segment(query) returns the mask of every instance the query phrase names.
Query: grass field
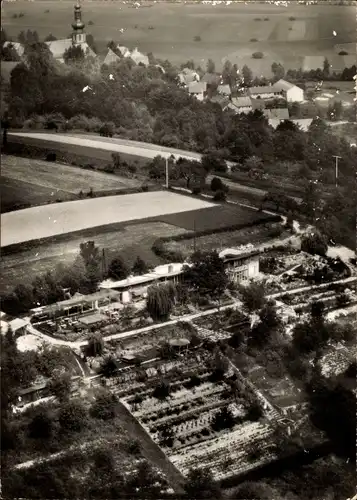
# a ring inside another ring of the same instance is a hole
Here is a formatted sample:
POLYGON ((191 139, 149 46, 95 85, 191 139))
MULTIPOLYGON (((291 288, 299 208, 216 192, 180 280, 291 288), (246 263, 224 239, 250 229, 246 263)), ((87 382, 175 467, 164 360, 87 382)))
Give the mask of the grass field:
POLYGON ((5 155, 1 155, 1 162, 1 209, 2 213, 23 208, 61 201, 77 200, 80 191, 86 194, 92 189, 96 194, 104 194, 108 192, 118 191, 129 188, 136 188, 140 185, 139 181, 132 179, 120 178, 114 175, 95 171, 85 170, 75 167, 38 160, 5 155))
MULTIPOLYGON (((93 35, 99 50, 104 50, 107 42, 113 39, 132 48, 136 46, 145 53, 151 52, 158 57, 180 64, 192 58, 203 67, 208 58, 212 58, 219 67, 226 57, 240 65, 248 63, 256 75, 269 74, 272 61, 281 62, 287 68, 301 67, 303 55, 331 55, 334 51, 334 44, 355 43, 355 7, 319 5, 306 6, 298 5, 283 6, 256 4, 206 5, 199 3, 193 4, 159 3, 145 2, 142 7, 136 9, 131 5, 120 2, 106 2, 94 0, 83 5, 83 18, 87 25, 87 32, 93 35), (266 57, 261 61, 251 59, 252 52, 262 50, 266 57), (194 42, 195 36, 201 36, 201 42, 194 42), (335 38, 332 33, 333 29, 338 32, 335 38), (250 42, 255 37, 258 42, 250 42), (89 20, 95 24, 88 25, 89 20)), ((2 11, 2 24, 7 33, 15 38, 21 30, 36 29, 42 38, 51 33, 58 38, 67 37, 72 30, 73 4, 68 1, 56 2, 52 1, 30 2, 19 1, 6 4, 2 11), (12 17, 20 12, 24 13, 24 17, 12 17)))
POLYGON ((1 206, 1 213, 9 212, 9 211, 27 208, 31 206, 40 205, 61 201, 69 201, 78 199, 77 196, 59 189, 46 187, 37 185, 30 182, 14 179, 9 177, 1 176, 0 180, 1 206))
POLYGON ((3 214, 1 232, 1 246, 4 247, 34 240, 43 239, 87 229, 125 222, 150 218, 183 211, 196 210, 213 206, 210 202, 163 191, 151 192, 82 200, 35 207, 3 214))
POLYGON ((98 231, 93 235, 87 237, 78 235, 62 242, 54 243, 46 241, 31 249, 24 249, 14 254, 2 255, 2 271, 0 275, 0 287, 3 292, 9 291, 19 283, 29 283, 37 276, 48 271, 53 271, 58 264, 71 264, 78 254, 80 243, 89 239, 95 241, 96 246, 106 249, 107 260, 110 261, 111 257, 119 253, 130 267, 138 254, 149 264, 155 267, 163 262, 152 252, 151 247, 156 238, 172 236, 184 233, 185 230, 174 226, 156 221, 151 221, 128 225, 124 225, 120 228, 107 232, 98 231))
POLYGON ((238 206, 225 204, 226 205, 218 205, 200 210, 191 211, 165 215, 160 217, 161 221, 189 230, 194 230, 198 232, 232 226, 236 224, 244 223, 248 224, 254 221, 262 221, 268 218, 269 216, 263 213, 251 209, 245 209, 238 206))

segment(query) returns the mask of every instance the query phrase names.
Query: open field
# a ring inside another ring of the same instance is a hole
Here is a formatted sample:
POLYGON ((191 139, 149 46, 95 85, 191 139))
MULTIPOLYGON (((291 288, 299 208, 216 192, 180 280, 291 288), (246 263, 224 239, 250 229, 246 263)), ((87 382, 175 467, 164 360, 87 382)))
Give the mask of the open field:
POLYGON ((12 255, 2 255, 2 267, 0 275, 0 287, 3 292, 7 292, 20 283, 30 283, 37 276, 48 271, 53 271, 58 264, 71 264, 79 253, 79 244, 88 239, 93 240, 98 247, 107 249, 108 261, 111 255, 119 253, 130 266, 139 254, 143 260, 154 267, 163 262, 152 252, 151 247, 154 241, 158 238, 182 234, 185 230, 166 224, 158 222, 144 222, 130 225, 123 224, 121 228, 109 231, 98 231, 88 237, 76 235, 66 241, 54 243, 45 241, 31 249, 25 249, 12 255))
POLYGON ((80 191, 86 194, 92 189, 95 193, 103 194, 129 188, 137 188, 140 184, 138 180, 120 178, 114 175, 82 169, 57 163, 5 155, 1 155, 2 174, 1 191, 1 213, 23 208, 61 201, 78 200, 80 191))
POLYGON ((197 210, 203 208, 211 207, 213 203, 168 192, 152 192, 83 200, 30 208, 9 213, 2 215, 2 236, 1 243, 2 247, 30 241, 112 224, 143 219, 183 211, 197 210))
POLYGON ((0 182, 1 204, 1 213, 27 208, 31 206, 40 205, 61 201, 69 201, 78 199, 78 196, 68 192, 58 189, 37 185, 30 182, 14 179, 9 177, 1 176, 0 182))
MULTIPOLYGON (((334 45, 355 42, 355 6, 345 6, 313 5, 309 6, 291 5, 286 9, 282 6, 257 4, 205 5, 201 3, 187 4, 145 2, 140 8, 120 2, 95 1, 84 4, 82 17, 87 24, 87 32, 93 35, 99 50, 104 50, 107 42, 113 39, 131 48, 137 47, 144 53, 152 52, 156 56, 179 64, 192 58, 203 67, 210 57, 220 66, 226 57, 238 65, 249 64, 256 75, 264 74, 269 77, 272 61, 280 62, 287 68, 296 68, 302 66, 303 57, 307 55, 330 55, 336 52, 334 45), (261 50, 266 54, 263 60, 252 60, 252 52, 261 50), (201 42, 194 42, 195 36, 201 36, 201 42), (332 33, 333 29, 338 32, 335 38, 332 33), (249 42, 255 37, 258 42, 249 42), (254 21, 258 16, 261 21, 254 21), (94 24, 88 26, 90 20, 94 24), (122 27, 125 31, 120 33, 122 27)), ((2 24, 7 33, 15 38, 21 30, 36 29, 42 38, 51 33, 58 38, 67 37, 72 30, 73 10, 72 2, 67 1, 55 2, 51 1, 31 2, 18 1, 6 4, 2 11, 2 24), (25 14, 21 19, 12 16, 21 12, 25 14)))
POLYGON ((111 153, 116 152, 125 158, 138 158, 150 160, 159 155, 166 157, 173 155, 177 157, 184 157, 190 159, 199 160, 202 156, 198 153, 184 151, 148 143, 140 142, 117 138, 107 138, 92 134, 74 133, 57 134, 45 132, 14 132, 8 134, 8 138, 9 142, 13 141, 19 143, 57 149, 90 156, 93 154, 98 158, 111 159, 111 153))
POLYGON ((114 175, 98 172, 84 170, 71 166, 63 165, 56 163, 12 156, 1 155, 1 163, 2 175, 15 180, 24 181, 34 185, 49 188, 53 190, 61 190, 77 195, 79 191, 88 192, 91 188, 96 192, 107 191, 129 187, 138 187, 139 183, 134 179, 121 179, 114 175))

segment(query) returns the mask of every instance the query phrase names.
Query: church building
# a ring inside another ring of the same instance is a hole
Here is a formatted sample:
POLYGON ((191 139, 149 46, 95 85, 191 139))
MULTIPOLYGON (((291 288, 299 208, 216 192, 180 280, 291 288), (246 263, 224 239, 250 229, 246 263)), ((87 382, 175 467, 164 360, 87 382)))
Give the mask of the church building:
MULTIPOLYGON (((84 52, 85 56, 96 57, 95 53, 89 46, 86 40, 85 25, 82 20, 81 6, 77 3, 74 8, 74 21, 72 25, 73 30, 71 39, 69 38, 45 42, 55 59, 60 62, 64 63, 64 54, 66 50, 73 46, 80 46, 84 52)), ((24 55, 24 45, 17 42, 5 41, 4 47, 10 46, 14 48, 21 60, 24 55)))
POLYGON ((89 46, 86 41, 85 25, 82 20, 81 6, 77 3, 74 8, 74 21, 72 24, 73 31, 72 38, 50 41, 46 42, 54 58, 60 62, 64 62, 63 56, 66 50, 73 46, 80 46, 86 56, 96 57, 95 53, 89 46))

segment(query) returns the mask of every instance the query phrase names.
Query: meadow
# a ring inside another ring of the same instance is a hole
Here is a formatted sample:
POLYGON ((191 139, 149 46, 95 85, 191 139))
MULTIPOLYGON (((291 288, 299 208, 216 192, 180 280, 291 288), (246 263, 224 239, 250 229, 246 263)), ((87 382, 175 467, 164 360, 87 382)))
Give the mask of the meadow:
MULTIPOLYGON (((105 51, 106 44, 113 39, 130 48, 138 47, 144 53, 152 52, 155 56, 179 64, 191 59, 203 67, 209 58, 213 59, 219 68, 226 58, 239 65, 249 64, 255 74, 270 76, 271 62, 280 62, 287 68, 299 68, 305 55, 321 55, 328 56, 336 52, 334 45, 355 42, 355 6, 310 5, 291 5, 287 8, 268 4, 255 4, 205 5, 201 3, 160 3, 146 2, 139 8, 124 2, 106 2, 94 0, 83 4, 83 19, 87 26, 86 31, 94 36, 99 51, 105 51), (251 59, 252 52, 262 50, 266 56, 261 60, 251 59), (337 30, 337 36, 333 36, 332 31, 337 30), (195 41, 195 37, 200 37, 200 41, 195 41)), ((7 3, 2 10, 2 26, 10 36, 16 38, 20 30, 35 29, 43 39, 50 33, 60 39, 70 35, 73 16, 73 3, 65 0, 60 2, 47 1, 35 2, 20 1, 7 3), (15 18, 21 11, 25 16, 15 18)))
POLYGON ((1 155, 1 209, 2 213, 44 204, 67 201, 78 200, 80 191, 86 194, 91 190, 96 194, 102 195, 112 192, 116 192, 130 188, 137 188, 141 185, 136 179, 122 178, 109 174, 56 163, 7 155, 1 155))

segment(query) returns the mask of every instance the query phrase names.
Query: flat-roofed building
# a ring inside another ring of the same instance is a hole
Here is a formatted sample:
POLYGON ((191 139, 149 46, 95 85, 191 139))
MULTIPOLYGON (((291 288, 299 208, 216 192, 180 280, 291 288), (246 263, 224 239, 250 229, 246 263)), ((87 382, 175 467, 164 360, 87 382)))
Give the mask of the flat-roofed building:
POLYGON ((243 248, 227 248, 219 253, 220 258, 223 259, 228 276, 231 281, 236 282, 246 281, 255 278, 259 273, 259 256, 260 252, 252 247, 247 247, 243 248))

